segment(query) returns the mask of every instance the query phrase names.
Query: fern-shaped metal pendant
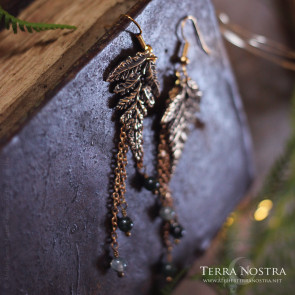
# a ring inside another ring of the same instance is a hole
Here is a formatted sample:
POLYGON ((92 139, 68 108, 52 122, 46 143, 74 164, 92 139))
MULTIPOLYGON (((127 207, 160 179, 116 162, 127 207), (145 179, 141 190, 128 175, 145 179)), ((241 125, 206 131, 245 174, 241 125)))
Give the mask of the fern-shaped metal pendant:
POLYGON ((169 97, 166 110, 162 118, 161 122, 162 126, 166 133, 166 138, 170 151, 171 161, 170 165, 172 174, 178 161, 182 153, 184 145, 187 139, 189 128, 189 124, 193 122, 195 118, 195 113, 199 111, 199 107, 202 93, 199 89, 197 84, 193 80, 189 79, 185 79, 180 81, 178 80, 175 86, 169 93, 169 97))
POLYGON ((153 107, 155 103, 155 98, 159 96, 159 84, 157 78, 155 66, 156 57, 149 48, 143 52, 139 52, 133 57, 129 57, 118 65, 108 76, 107 81, 117 83, 114 89, 114 92, 121 96, 121 97, 115 109, 120 112, 120 120, 126 127, 128 142, 139 168, 142 168, 143 158, 143 137, 142 133, 143 129, 143 118, 147 115, 148 109, 153 107))

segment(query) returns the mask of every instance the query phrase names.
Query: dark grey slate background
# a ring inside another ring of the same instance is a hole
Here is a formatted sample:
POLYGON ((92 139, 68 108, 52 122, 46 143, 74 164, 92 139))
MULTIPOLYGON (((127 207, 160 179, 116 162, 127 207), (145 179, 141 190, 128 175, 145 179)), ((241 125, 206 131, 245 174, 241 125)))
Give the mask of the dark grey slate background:
MULTIPOLYGON (((126 196, 129 206, 129 213, 135 224, 131 239, 119 234, 120 252, 128 261, 129 265, 124 278, 118 279, 116 274, 107 268, 108 208, 112 156, 115 145, 115 126, 112 107, 114 102, 108 83, 102 81, 109 69, 119 61, 136 52, 138 47, 128 32, 123 32, 100 52, 31 119, 26 125, 0 152, 0 177, 1 199, 0 207, 1 233, 0 252, 1 270, 0 294, 154 294, 153 288, 155 276, 154 271, 163 251, 159 231, 160 219, 155 217, 155 198, 149 191, 139 189, 132 160, 129 154, 127 190, 126 196)), ((198 253, 208 247, 212 238, 243 195, 250 183, 252 175, 252 165, 249 139, 240 100, 224 50, 212 6, 209 1, 183 0, 153 0, 136 19, 142 26, 144 39, 154 48, 155 54, 159 57, 157 65, 163 94, 159 102, 160 106, 172 84, 173 64, 170 57, 175 55, 177 42, 175 28, 180 19, 188 14, 196 16, 205 39, 212 51, 211 57, 206 56, 197 45, 192 27, 188 24, 186 32, 193 44, 189 52, 191 63, 188 68, 189 74, 199 85, 203 93, 200 118, 206 126, 202 129, 193 127, 191 133, 171 184, 179 219, 187 231, 187 235, 174 250, 175 261, 182 267, 191 263, 198 253)), ((145 157, 148 173, 153 174, 154 162, 157 109, 145 122, 144 138, 145 157)), ((128 30, 136 30, 131 25, 128 30)))

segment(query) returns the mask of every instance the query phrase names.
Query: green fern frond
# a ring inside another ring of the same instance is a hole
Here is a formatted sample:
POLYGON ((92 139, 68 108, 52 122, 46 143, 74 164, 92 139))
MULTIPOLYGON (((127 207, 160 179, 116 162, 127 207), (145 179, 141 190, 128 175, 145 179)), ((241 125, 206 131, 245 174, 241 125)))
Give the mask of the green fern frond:
POLYGON ((4 24, 6 29, 9 30, 11 26, 15 34, 17 33, 18 27, 21 31, 25 31, 25 27, 29 33, 33 33, 33 31, 39 32, 42 31, 60 29, 76 29, 76 27, 75 26, 60 24, 53 24, 37 23, 33 23, 21 20, 13 16, 6 11, 0 6, 0 22, 3 18, 4 20, 4 24))

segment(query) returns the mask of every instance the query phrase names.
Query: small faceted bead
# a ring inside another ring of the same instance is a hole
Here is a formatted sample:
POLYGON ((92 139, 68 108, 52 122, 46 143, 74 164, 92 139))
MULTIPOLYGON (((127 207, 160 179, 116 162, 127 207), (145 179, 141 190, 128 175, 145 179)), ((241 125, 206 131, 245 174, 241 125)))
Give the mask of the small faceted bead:
POLYGON ((130 231, 131 231, 131 228, 132 230, 134 224, 133 223, 132 219, 130 217, 126 216, 127 217, 118 218, 118 226, 120 230, 126 233, 130 231))
POLYGON ((170 232, 172 236, 176 239, 178 239, 182 238, 185 232, 182 226, 177 223, 172 223, 174 224, 171 224, 170 228, 170 232))
POLYGON ((172 278, 176 275, 177 271, 177 269, 174 264, 170 263, 164 263, 162 266, 162 273, 167 279, 171 280, 171 278, 172 278))
POLYGON ((148 190, 153 191, 159 188, 160 185, 158 181, 153 177, 146 177, 144 180, 144 187, 148 190))
POLYGON ((125 260, 123 258, 119 257, 115 257, 111 262, 111 268, 119 273, 123 273, 127 266, 127 264, 125 260))
POLYGON ((173 208, 169 207, 162 207, 160 210, 159 214, 162 219, 166 221, 169 221, 174 219, 176 215, 175 210, 174 212, 173 208))

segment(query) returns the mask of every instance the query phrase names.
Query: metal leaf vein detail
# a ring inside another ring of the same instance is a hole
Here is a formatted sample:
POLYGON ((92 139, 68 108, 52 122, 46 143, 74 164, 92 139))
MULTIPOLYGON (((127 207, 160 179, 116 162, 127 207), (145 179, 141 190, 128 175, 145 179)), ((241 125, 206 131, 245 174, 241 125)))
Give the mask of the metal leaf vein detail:
POLYGON ((155 103, 155 98, 159 96, 159 86, 157 78, 155 66, 156 56, 151 51, 147 50, 144 52, 139 52, 133 57, 129 57, 118 65, 108 76, 107 81, 117 83, 113 91, 121 97, 115 109, 120 112, 120 119, 121 123, 126 125, 127 135, 128 141, 133 154, 139 166, 142 166, 143 156, 143 137, 142 133, 143 129, 143 119, 147 114, 148 108, 152 108, 155 103))
POLYGON ((171 173, 173 172, 178 161, 182 153, 188 135, 189 129, 188 131, 189 124, 193 122, 195 118, 195 113, 199 111, 200 102, 202 94, 197 85, 194 81, 189 79, 188 81, 181 81, 179 85, 177 85, 169 91, 169 95, 168 104, 166 110, 162 118, 161 123, 163 127, 166 131, 167 141, 170 151, 171 157, 171 173))

